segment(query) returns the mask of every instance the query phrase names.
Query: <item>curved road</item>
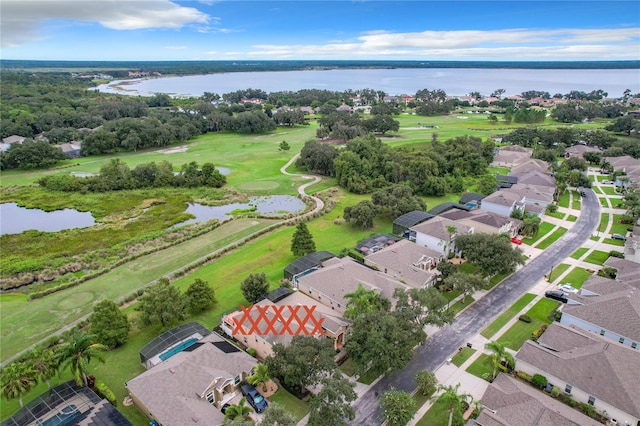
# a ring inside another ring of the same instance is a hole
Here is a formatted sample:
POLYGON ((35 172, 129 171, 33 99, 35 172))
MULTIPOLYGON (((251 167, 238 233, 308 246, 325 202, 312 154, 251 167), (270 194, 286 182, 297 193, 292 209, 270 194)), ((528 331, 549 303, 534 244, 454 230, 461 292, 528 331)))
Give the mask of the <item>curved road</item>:
POLYGON ((313 179, 313 180, 298 187, 298 192, 303 199, 309 197, 313 199, 316 205, 314 209, 302 215, 302 217, 312 215, 317 212, 321 211, 324 207, 324 202, 319 198, 305 193, 306 188, 321 181, 322 177, 316 176, 290 173, 285 170, 300 156, 300 153, 296 153, 284 166, 281 167, 280 172, 288 176, 296 177, 300 177, 306 179, 313 179))
POLYGON ((435 370, 460 347, 479 332, 499 314, 509 307, 557 265, 582 245, 592 234, 600 219, 600 203, 592 190, 586 190, 587 194, 583 199, 580 217, 571 229, 536 258, 506 279, 483 297, 463 311, 454 321, 429 337, 425 343, 416 349, 413 360, 403 369, 381 379, 357 400, 353 406, 356 416, 351 425, 377 426, 383 424, 384 420, 381 414, 378 396, 391 387, 413 393, 416 387, 413 374, 421 370, 435 370))

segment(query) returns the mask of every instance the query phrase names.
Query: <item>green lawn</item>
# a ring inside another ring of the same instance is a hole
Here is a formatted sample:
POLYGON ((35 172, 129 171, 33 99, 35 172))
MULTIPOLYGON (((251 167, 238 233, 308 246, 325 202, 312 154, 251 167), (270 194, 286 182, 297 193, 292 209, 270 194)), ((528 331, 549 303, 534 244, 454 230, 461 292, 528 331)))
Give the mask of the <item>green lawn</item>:
POLYGON ((567 232, 566 228, 561 227, 557 229, 551 234, 535 246, 537 248, 541 249, 545 249, 555 242, 567 232))
POLYGON ((463 303, 463 299, 458 300, 458 301, 451 306, 450 305, 449 311, 456 315, 476 300, 473 297, 468 295, 463 303))
POLYGON ((594 250, 584 259, 586 262, 601 265, 609 258, 609 254, 610 253, 597 250, 594 250))
POLYGON ((566 208, 569 208, 570 198, 570 191, 565 191, 560 197, 558 201, 558 206, 566 208))
POLYGON ((567 283, 571 284, 574 288, 581 288, 583 283, 592 275, 586 269, 578 267, 574 267, 562 280, 563 283, 567 283))
POLYGON ((345 374, 350 377, 354 375, 355 373, 355 366, 352 361, 351 359, 348 359, 342 363, 339 367, 340 370, 345 374))
POLYGON ((488 339, 494 336, 496 332, 500 330, 503 327, 529 303, 537 296, 531 293, 526 293, 517 301, 497 318, 481 332, 481 335, 488 339))
POLYGON ((601 189, 601 188, 597 186, 593 186, 595 187, 592 187, 593 191, 597 194, 604 194, 604 193, 601 189))
MULTIPOLYGON (((49 336, 65 325, 91 312, 94 303, 105 298, 113 300, 131 292, 153 280, 167 274, 236 240, 273 224, 274 220, 254 219, 240 219, 229 222, 206 234, 183 243, 134 260, 103 275, 83 283, 79 286, 58 292, 36 300, 28 301, 26 295, 17 293, 0 295, 0 318, 3 325, 2 350, 2 359, 8 357, 26 346, 49 336)), ((209 276, 205 278, 217 292, 227 283, 214 280, 209 276)))
POLYGON ((492 358, 490 355, 483 353, 471 364, 469 366, 465 371, 471 374, 482 379, 486 380, 491 377, 493 373, 493 369, 492 358))
POLYGON ((573 191, 572 194, 572 209, 576 210, 580 210, 581 208, 581 198, 577 191, 573 191))
POLYGON ((570 257, 576 259, 578 259, 582 257, 589 249, 584 247, 576 250, 570 257))
POLYGON ((467 347, 463 347, 462 350, 458 351, 452 358, 452 363, 458 367, 459 367, 476 352, 476 349, 469 348, 467 347))
POLYGON ((604 194, 609 195, 621 195, 620 193, 616 192, 615 187, 611 186, 602 186, 604 187, 600 187, 600 188, 604 194))
POLYGON ((379 376, 371 371, 371 369, 360 376, 357 380, 357 381, 366 385, 369 385, 375 381, 379 376))
POLYGON ((280 385, 275 394, 267 399, 271 402, 277 404, 283 407, 299 421, 310 412, 307 402, 298 399, 281 386, 280 385))
POLYGON ((553 282, 572 265, 566 264, 561 264, 556 266, 555 266, 551 272, 551 275, 549 279, 550 282, 553 282))
POLYGON ((575 222, 577 221, 577 217, 573 215, 569 215, 569 216, 565 218, 570 222, 575 222))
POLYGON ((523 241, 525 244, 532 245, 543 237, 555 227, 555 225, 548 222, 542 222, 539 227, 539 231, 538 232, 534 237, 530 238, 524 238, 523 241))
POLYGON ((610 205, 608 199, 609 198, 603 197, 601 198, 599 198, 599 199, 601 206, 606 208, 610 207, 610 205))
POLYGON ((613 222, 611 230, 611 233, 615 233, 623 235, 627 235, 627 228, 633 226, 629 224, 625 224, 620 222, 623 216, 624 215, 614 215, 613 218, 613 222))
POLYGON ((553 212, 548 212, 548 211, 544 214, 546 215, 555 218, 559 219, 563 219, 565 217, 565 213, 563 213, 559 211, 553 212))
POLYGON ((513 350, 519 350, 523 343, 530 338, 532 334, 535 330, 539 329, 542 324, 550 324, 551 320, 548 318, 551 314, 560 304, 550 299, 541 299, 530 309, 526 313, 532 320, 531 324, 520 321, 518 321, 507 330, 503 335, 499 337, 498 341, 507 347, 513 350))
POLYGON ((416 424, 416 426, 442 426, 447 425, 449 416, 449 407, 442 402, 438 398, 420 420, 416 424))
POLYGON ((625 242, 621 240, 610 238, 605 238, 603 241, 603 243, 620 246, 624 246, 625 244, 625 242))
POLYGON ((441 294, 448 302, 450 302, 461 294, 462 293, 458 290, 453 290, 449 291, 442 291, 441 294))
POLYGON ((607 228, 609 220, 609 213, 601 213, 601 215, 600 222, 598 228, 598 232, 605 232, 607 228))

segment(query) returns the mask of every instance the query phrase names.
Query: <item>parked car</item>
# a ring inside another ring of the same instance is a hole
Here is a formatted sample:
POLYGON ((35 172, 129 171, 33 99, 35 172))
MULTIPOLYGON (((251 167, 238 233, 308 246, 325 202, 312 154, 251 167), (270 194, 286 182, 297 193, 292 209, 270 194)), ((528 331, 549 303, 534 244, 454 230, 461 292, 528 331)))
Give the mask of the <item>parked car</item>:
POLYGON ((229 403, 225 403, 221 408, 221 410, 222 414, 226 414, 227 409, 231 406, 230 405, 229 403))
POLYGON ((523 243, 522 240, 519 239, 515 237, 511 237, 510 239, 512 243, 516 244, 517 245, 521 245, 523 243))
POLYGON ((627 237, 620 234, 612 234, 612 239, 626 241, 627 237))
POLYGON ((567 295, 562 291, 550 290, 545 292, 545 297, 552 299, 557 300, 563 303, 567 303, 568 301, 567 295))
POLYGON ((581 198, 582 197, 586 197, 587 195, 585 191, 580 191, 581 198))
POLYGON ((603 184, 612 184, 615 182, 608 180, 604 180, 600 182, 603 184))
POLYGON ((267 402, 265 398, 261 395, 253 385, 247 384, 243 384, 241 387, 242 394, 246 397, 247 401, 254 409, 258 413, 262 413, 267 406, 267 402))
POLYGON ((564 284, 560 284, 559 283, 558 288, 564 292, 571 293, 577 293, 578 291, 578 289, 577 289, 570 284, 566 283, 564 284))

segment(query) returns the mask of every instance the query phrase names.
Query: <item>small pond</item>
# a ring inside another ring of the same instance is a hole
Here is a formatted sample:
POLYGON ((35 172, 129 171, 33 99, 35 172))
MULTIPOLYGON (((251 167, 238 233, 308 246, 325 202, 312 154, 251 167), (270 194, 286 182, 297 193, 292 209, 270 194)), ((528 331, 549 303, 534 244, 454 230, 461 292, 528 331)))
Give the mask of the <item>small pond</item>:
POLYGON ((192 214, 196 217, 180 223, 174 226, 180 226, 189 224, 206 222, 212 219, 224 220, 231 217, 234 210, 244 210, 255 209, 254 212, 263 216, 274 216, 272 217, 284 216, 290 213, 296 213, 304 211, 306 207, 305 203, 297 197, 288 195, 276 195, 270 196, 251 197, 248 203, 235 203, 218 206, 208 206, 197 203, 189 203, 186 213, 192 214))
POLYGON ((18 234, 28 230, 36 230, 44 232, 56 232, 66 229, 90 227, 96 224, 95 220, 90 212, 81 212, 74 209, 65 209, 48 212, 38 209, 28 209, 17 205, 17 203, 4 203, 0 205, 0 235, 9 234, 18 234))

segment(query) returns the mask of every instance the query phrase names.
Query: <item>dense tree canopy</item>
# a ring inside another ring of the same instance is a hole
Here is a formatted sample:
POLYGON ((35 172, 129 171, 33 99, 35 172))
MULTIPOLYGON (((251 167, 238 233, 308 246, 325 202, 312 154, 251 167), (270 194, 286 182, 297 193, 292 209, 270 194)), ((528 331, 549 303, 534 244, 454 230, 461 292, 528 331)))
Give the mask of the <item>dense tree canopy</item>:
POLYGON ((91 326, 91 333, 96 336, 96 340, 110 348, 115 348, 127 342, 131 325, 129 322, 126 314, 121 311, 116 303, 110 300, 105 299, 94 306, 93 313, 89 319, 91 326))
POLYGON ((514 248, 507 236, 498 236, 491 234, 476 233, 472 234, 457 235, 455 242, 457 248, 462 251, 464 257, 472 264, 476 265, 480 273, 486 276, 492 276, 498 274, 509 274, 515 271, 516 267, 525 263, 523 257, 522 249, 514 248))
POLYGON ((270 285, 265 272, 259 273, 252 273, 241 283, 241 290, 246 300, 251 304, 255 303, 268 293, 270 285))
POLYGON ((184 295, 175 287, 171 285, 168 279, 162 278, 154 285, 150 287, 145 291, 144 295, 140 297, 136 308, 140 313, 140 321, 145 325, 161 324, 164 329, 170 325, 185 318, 188 301, 184 295))

